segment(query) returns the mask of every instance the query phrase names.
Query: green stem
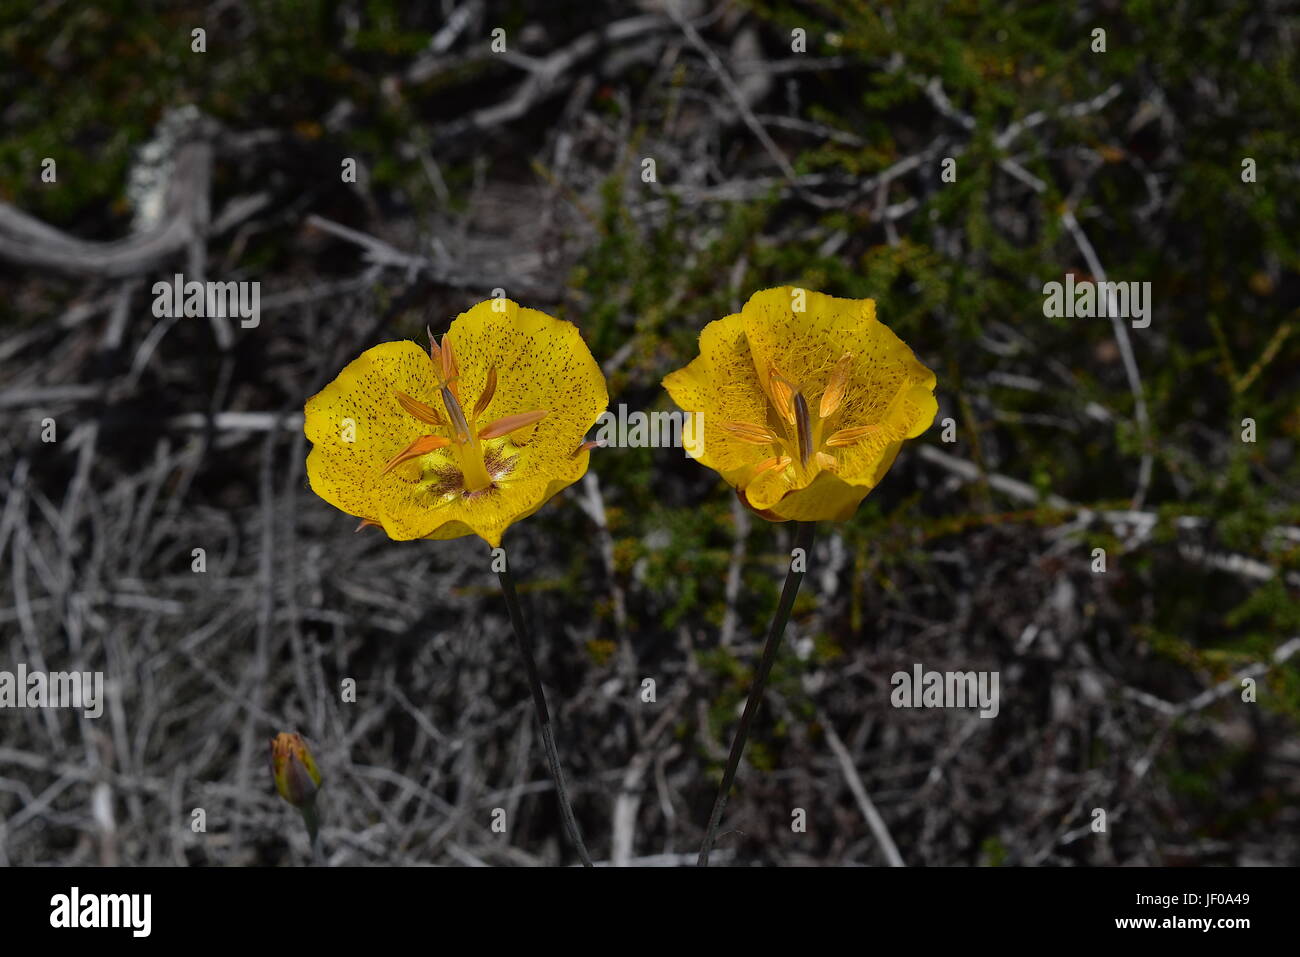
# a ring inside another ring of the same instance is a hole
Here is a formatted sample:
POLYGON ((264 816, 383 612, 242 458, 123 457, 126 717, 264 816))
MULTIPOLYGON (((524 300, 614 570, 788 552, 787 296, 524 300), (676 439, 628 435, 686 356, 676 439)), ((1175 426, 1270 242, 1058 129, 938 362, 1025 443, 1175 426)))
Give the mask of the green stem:
POLYGON ((497 573, 531 688, 551 776, 555 784, 564 824, 569 837, 585 867, 594 866, 582 838, 568 794, 553 734, 549 712, 533 652, 531 637, 521 611, 512 576, 508 571, 508 558, 505 567, 497 573))
POLYGON ((300 808, 302 816, 308 832, 312 855, 312 861, 315 866, 324 866, 323 850, 320 840, 319 826, 320 821, 314 798, 300 808))
POLYGON ((795 537, 795 548, 802 550, 803 563, 797 572, 793 559, 785 581, 776 612, 772 621, 759 664, 730 752, 726 769, 711 814, 696 866, 706 867, 745 746, 753 719, 759 705, 801 582, 812 542, 815 522, 799 522, 795 537))

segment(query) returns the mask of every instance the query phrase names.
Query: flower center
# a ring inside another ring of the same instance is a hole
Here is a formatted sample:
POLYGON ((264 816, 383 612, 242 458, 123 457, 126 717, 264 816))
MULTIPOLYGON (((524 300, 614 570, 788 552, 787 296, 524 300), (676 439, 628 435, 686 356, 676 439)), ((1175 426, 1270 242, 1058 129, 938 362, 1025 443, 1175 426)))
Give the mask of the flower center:
MULTIPOLYGON (((538 410, 505 416, 478 428, 478 419, 488 408, 496 392, 497 376, 495 366, 489 369, 486 384, 468 416, 460 402, 459 387, 460 373, 451 341, 445 334, 439 346, 430 332, 430 354, 434 376, 449 421, 445 421, 435 409, 401 392, 396 392, 397 401, 407 413, 434 428, 433 432, 418 438, 386 463, 383 475, 403 463, 443 448, 450 448, 460 472, 460 488, 463 494, 471 495, 496 485, 486 462, 484 442, 505 436, 534 424, 547 415, 549 410, 538 410)), ((504 470, 501 455, 486 449, 487 458, 491 460, 498 475, 504 470)))
POLYGON ((820 470, 837 471, 841 464, 831 450, 853 445, 881 432, 884 425, 871 425, 840 429, 823 437, 831 420, 840 412, 847 394, 853 355, 845 353, 834 366, 820 397, 815 414, 810 406, 804 389, 787 378, 773 365, 769 366, 766 393, 781 428, 780 432, 766 425, 732 421, 723 423, 721 427, 733 438, 754 445, 775 448, 776 454, 755 464, 749 481, 768 471, 776 471, 788 482, 799 481, 806 485, 820 470))

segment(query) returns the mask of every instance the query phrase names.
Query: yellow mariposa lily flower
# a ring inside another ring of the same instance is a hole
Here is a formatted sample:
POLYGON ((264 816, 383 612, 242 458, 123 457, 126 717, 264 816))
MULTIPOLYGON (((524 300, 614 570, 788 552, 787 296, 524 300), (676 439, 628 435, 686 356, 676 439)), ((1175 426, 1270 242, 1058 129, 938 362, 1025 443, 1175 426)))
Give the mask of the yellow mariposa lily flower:
POLYGON ((311 488, 330 504, 383 529, 393 540, 444 539, 476 534, 497 548, 508 525, 533 513, 561 489, 578 480, 589 466, 587 431, 609 404, 604 377, 575 326, 505 299, 483 301, 455 319, 439 345, 431 336, 429 353, 410 341, 384 343, 363 353, 305 405, 305 435, 314 444, 306 465, 311 488))
POLYGON ((689 414, 682 437, 689 454, 721 475, 752 510, 773 521, 845 520, 890 468, 904 440, 918 436, 930 426, 936 413, 935 376, 894 333, 876 318, 874 301, 842 299, 790 286, 756 292, 739 313, 710 323, 700 335, 700 355, 662 381, 674 401, 689 414))

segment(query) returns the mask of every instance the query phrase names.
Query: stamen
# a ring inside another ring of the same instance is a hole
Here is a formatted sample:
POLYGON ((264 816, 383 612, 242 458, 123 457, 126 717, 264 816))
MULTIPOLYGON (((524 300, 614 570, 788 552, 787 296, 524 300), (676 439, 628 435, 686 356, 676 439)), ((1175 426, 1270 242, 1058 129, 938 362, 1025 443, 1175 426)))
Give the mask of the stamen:
POLYGON ((793 424, 795 420, 792 399, 795 389, 792 383, 781 374, 774 364, 769 367, 769 390, 778 413, 785 422, 793 424))
POLYGON ((852 445, 882 430, 881 425, 870 425, 859 427, 843 429, 834 433, 826 439, 825 445, 829 447, 839 447, 852 445))
POLYGON ((816 452, 815 459, 817 465, 826 470, 834 472, 838 470, 839 464, 837 460, 831 455, 822 451, 816 452))
POLYGON ((836 364, 831 374, 827 387, 820 400, 819 414, 822 419, 828 418, 840 408, 846 393, 850 365, 853 358, 852 354, 845 353, 836 364))
POLYGON ((779 443, 780 439, 776 432, 765 426, 735 421, 731 421, 722 423, 721 428, 732 437, 740 441, 761 446, 779 443))
POLYGON ((490 403, 494 395, 497 384, 497 376, 495 366, 490 368, 485 386, 476 403, 471 417, 476 420, 486 409, 490 403))
MULTIPOLYGON (((444 380, 449 383, 455 382, 459 376, 459 371, 451 341, 448 334, 444 334, 441 344, 441 361, 444 380)), ((458 391, 452 389, 458 396, 458 391)))
POLYGON ((440 348, 430 329, 426 327, 430 342, 430 355, 432 362, 434 375, 438 388, 443 391, 450 390, 453 396, 459 398, 459 391, 457 383, 458 375, 458 369, 448 336, 444 334, 440 348))
POLYGON ((398 402, 407 413, 427 424, 438 426, 443 424, 441 416, 431 407, 399 391, 395 391, 398 402))
POLYGON ((363 518, 358 526, 354 529, 354 533, 359 532, 368 527, 383 527, 380 522, 367 518, 363 518))
POLYGON ((438 449, 450 445, 450 440, 442 436, 426 435, 416 439, 405 449, 400 452, 387 463, 381 474, 386 474, 398 465, 438 449))
POLYGON ((506 435, 539 421, 544 417, 549 414, 549 410, 538 410, 504 417, 489 424, 479 431, 478 438, 484 440, 496 438, 506 435))
POLYGON ((575 458, 584 451, 590 451, 596 448, 605 446, 601 440, 588 440, 580 444, 571 455, 570 458, 575 458))
POLYGON ((782 471, 791 464, 792 460, 789 456, 781 455, 783 456, 772 457, 764 460, 755 465, 751 480, 764 473, 770 470, 782 471))
POLYGON ((806 465, 811 457, 813 452, 812 432, 809 409, 806 401, 801 392, 794 392, 793 399, 798 448, 801 464, 806 465))

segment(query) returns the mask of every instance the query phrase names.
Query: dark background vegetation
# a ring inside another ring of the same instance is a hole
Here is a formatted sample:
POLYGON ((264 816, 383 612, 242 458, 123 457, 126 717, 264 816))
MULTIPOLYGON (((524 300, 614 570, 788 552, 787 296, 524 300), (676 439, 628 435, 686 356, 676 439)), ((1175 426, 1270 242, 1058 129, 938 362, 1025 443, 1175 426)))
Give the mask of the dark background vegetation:
MULTIPOLYGON (((1299 859, 1300 556, 1297 14, 1272 0, 1046 3, 685 3, 680 20, 659 3, 120 2, 4 3, 0 23, 0 667, 104 670, 110 699, 97 722, 70 712, 0 712, 0 863, 298 864, 307 860, 306 832, 271 787, 266 742, 280 729, 304 733, 324 773, 324 848, 334 864, 570 863, 522 672, 482 541, 393 543, 325 505, 306 487, 301 405, 363 348, 445 323, 493 290, 576 322, 608 376, 613 404, 670 409, 658 380, 693 356, 698 331, 761 288, 788 283, 878 301, 879 314, 938 374, 939 417, 955 421, 954 444, 936 426, 907 448, 852 522, 823 527, 723 828, 718 864, 887 863, 864 813, 871 802, 907 865, 1295 864, 1299 859), (261 326, 154 318, 150 285, 174 274, 262 282, 261 326), (1001 714, 892 709, 889 675, 919 662, 929 669, 1000 671, 1001 714), (1043 317, 1043 282, 1106 277, 1153 283, 1152 325, 1043 317), (1241 674, 1258 679, 1258 703, 1240 701, 1241 674), (358 159, 360 183, 340 182, 343 158, 358 159), (57 159, 57 184, 40 182, 42 158, 57 159), (507 30, 508 54, 489 51, 494 27, 507 30), (207 29, 207 53, 190 52, 192 28, 207 29), (957 182, 940 182, 942 158, 957 158, 957 182), (507 834, 489 829, 495 807, 507 809, 507 834), (1242 183, 1242 158, 1255 158, 1259 181, 1242 183), (358 703, 340 701, 343 679, 357 680, 358 703), (40 441, 43 418, 56 419, 58 442, 40 441), (642 158, 656 159, 657 183, 641 181, 642 158), (807 54, 791 52, 793 29, 806 30, 807 54)), ((670 864, 692 860, 786 564, 792 529, 745 516, 715 475, 668 449, 597 451, 589 477, 505 536, 532 617, 581 826, 598 860, 670 864)))

